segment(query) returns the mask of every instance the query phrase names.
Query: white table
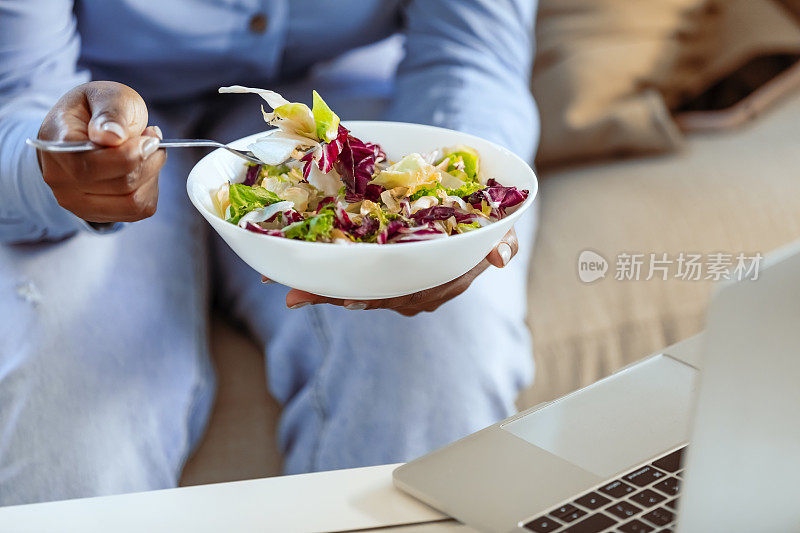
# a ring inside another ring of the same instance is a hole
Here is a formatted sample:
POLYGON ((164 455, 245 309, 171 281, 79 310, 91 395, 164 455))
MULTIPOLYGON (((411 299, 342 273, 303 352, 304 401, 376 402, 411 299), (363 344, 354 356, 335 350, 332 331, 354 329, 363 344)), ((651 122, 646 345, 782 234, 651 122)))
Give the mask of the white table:
POLYGON ((189 487, 139 493, 0 508, 0 532, 12 531, 16 533, 57 531, 67 533, 169 531, 213 532, 226 531, 325 532, 372 528, 385 528, 404 533, 469 533, 473 531, 392 487, 391 472, 397 465, 382 466, 189 487))

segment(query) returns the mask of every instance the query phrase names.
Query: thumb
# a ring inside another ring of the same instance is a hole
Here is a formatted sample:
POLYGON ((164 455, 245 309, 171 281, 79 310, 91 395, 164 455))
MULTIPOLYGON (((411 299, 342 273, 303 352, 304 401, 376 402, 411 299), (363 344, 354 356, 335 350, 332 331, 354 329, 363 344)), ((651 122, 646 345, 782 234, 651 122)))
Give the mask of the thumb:
POLYGON ((119 146, 130 138, 140 136, 144 131, 148 122, 148 114, 145 102, 137 92, 128 86, 114 82, 92 82, 86 86, 85 95, 91 117, 88 126, 88 135, 90 140, 97 144, 105 146, 119 146))

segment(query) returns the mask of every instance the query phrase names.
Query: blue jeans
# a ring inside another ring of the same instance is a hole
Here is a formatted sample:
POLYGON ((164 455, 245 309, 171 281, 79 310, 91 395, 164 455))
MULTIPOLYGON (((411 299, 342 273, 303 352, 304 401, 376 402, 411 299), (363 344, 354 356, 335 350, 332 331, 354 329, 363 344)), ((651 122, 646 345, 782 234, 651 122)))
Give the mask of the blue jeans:
MULTIPOLYGON (((525 280, 534 227, 533 215, 517 226, 521 247, 519 255, 503 270, 490 267, 469 290, 434 313, 407 318, 390 311, 351 311, 323 305, 289 311, 283 302, 287 287, 261 284, 259 276, 210 233, 185 196, 185 177, 198 155, 188 151, 172 151, 161 174, 158 213, 108 236, 81 234, 62 242, 0 247, 0 505, 5 505, 175 487, 186 459, 203 433, 214 395, 214 379, 208 355, 207 330, 210 291, 215 289, 227 312, 244 324, 266 350, 269 389, 284 407, 278 435, 287 474, 406 461, 512 414, 516 395, 532 378, 533 365, 525 319, 525 280)), ((206 132, 211 138, 231 139, 262 129, 256 99, 226 113, 224 124, 206 132)), ((187 104, 167 110, 151 109, 151 124, 159 124, 168 137, 188 135, 187 125, 203 111, 201 104, 187 104)))

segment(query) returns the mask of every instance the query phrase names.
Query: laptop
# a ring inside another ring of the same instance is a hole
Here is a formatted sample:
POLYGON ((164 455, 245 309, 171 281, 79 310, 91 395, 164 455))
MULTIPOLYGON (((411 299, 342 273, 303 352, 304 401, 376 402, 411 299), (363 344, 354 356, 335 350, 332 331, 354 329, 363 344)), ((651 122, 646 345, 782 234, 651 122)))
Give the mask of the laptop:
POLYGON ((757 279, 719 285, 712 299, 704 333, 629 366, 604 379, 550 403, 539 405, 394 470, 395 486, 479 531, 596 533, 601 531, 630 532, 800 532, 800 247, 796 246, 769 255, 757 279))

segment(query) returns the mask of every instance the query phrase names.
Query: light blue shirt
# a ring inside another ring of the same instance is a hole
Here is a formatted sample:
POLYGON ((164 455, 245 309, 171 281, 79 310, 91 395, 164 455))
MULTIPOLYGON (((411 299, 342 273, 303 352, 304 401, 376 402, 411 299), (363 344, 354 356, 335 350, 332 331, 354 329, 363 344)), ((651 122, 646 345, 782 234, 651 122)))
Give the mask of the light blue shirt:
POLYGON ((67 90, 91 79, 109 79, 133 86, 149 104, 201 98, 225 84, 264 86, 304 74, 312 65, 401 31, 405 37, 405 55, 398 68, 387 119, 436 125, 473 133, 500 143, 530 161, 538 138, 538 119, 529 89, 535 0, 161 0, 0 0, 0 243, 63 238, 86 226, 76 217, 60 207, 42 177, 34 150, 24 144, 26 137, 35 137, 47 112, 67 90))

